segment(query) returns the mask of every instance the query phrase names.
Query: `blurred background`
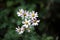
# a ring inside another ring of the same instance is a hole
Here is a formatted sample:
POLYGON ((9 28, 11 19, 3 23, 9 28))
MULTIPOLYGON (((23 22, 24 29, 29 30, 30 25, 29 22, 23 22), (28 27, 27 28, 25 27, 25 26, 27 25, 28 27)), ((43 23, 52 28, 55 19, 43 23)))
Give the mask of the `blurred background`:
POLYGON ((60 0, 0 0, 0 40, 58 40, 59 38, 59 30, 60 24, 59 26, 60 22, 60 0), (35 10, 34 11, 38 12, 38 16, 40 16, 38 18, 40 21, 39 25, 34 27, 32 30, 32 32, 28 33, 24 33, 23 35, 19 35, 15 30, 15 28, 19 25, 21 25, 21 18, 18 17, 16 13, 17 13, 18 9, 22 8, 29 11, 35 10))

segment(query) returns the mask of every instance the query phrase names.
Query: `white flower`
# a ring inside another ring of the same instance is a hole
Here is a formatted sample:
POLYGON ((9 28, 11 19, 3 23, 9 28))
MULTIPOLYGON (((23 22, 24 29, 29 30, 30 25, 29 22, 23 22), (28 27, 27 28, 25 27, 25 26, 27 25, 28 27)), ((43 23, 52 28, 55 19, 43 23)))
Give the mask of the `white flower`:
POLYGON ((26 28, 28 28, 28 27, 31 23, 30 24, 30 20, 25 19, 25 21, 21 22, 25 25, 22 25, 26 28))
POLYGON ((22 16, 24 12, 24 10, 23 9, 19 9, 19 12, 18 10, 17 15, 22 17, 22 16))
POLYGON ((23 17, 28 18, 29 14, 29 13, 30 12, 25 10, 23 14, 23 17))
POLYGON ((30 18, 32 19, 38 17, 37 11, 35 14, 35 11, 31 11, 33 12, 30 12, 30 18))
POLYGON ((19 25, 17 29, 16 27, 16 31, 19 32, 21 31, 19 25))
POLYGON ((32 21, 32 25, 35 26, 39 24, 37 23, 41 21, 40 20, 35 19, 33 20, 32 21))
POLYGON ((21 27, 21 31, 18 33, 21 34, 25 31, 23 27, 21 27))
POLYGON ((22 26, 20 29, 19 25, 17 29, 16 27, 16 31, 20 34, 22 34, 24 32, 24 28, 22 26))

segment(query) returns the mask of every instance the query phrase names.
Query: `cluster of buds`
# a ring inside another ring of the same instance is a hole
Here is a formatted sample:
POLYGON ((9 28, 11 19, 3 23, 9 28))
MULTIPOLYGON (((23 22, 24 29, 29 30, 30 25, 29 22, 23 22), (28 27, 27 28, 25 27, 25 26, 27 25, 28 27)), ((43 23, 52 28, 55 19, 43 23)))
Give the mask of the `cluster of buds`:
POLYGON ((30 33, 30 29, 33 27, 38 25, 38 22, 40 22, 40 20, 37 20, 38 15, 37 12, 33 11, 30 12, 22 9, 18 9, 20 10, 17 12, 18 17, 21 17, 22 19, 22 24, 23 24, 20 28, 19 25, 17 29, 16 27, 16 31, 20 34, 22 34, 26 29, 28 33, 29 31, 30 33))

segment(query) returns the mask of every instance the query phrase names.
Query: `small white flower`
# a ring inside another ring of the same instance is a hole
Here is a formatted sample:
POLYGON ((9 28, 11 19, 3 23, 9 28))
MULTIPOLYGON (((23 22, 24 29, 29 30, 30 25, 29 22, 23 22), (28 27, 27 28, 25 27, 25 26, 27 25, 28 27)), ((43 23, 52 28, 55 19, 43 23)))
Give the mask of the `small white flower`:
POLYGON ((19 12, 18 10, 17 15, 22 17, 22 16, 24 12, 24 10, 23 9, 19 9, 19 12))
POLYGON ((39 24, 37 23, 41 21, 40 20, 35 19, 33 20, 32 21, 32 25, 35 26, 39 24))
POLYGON ((30 18, 32 19, 38 17, 37 11, 35 14, 35 11, 31 11, 33 12, 30 12, 30 18))
POLYGON ((16 27, 16 31, 20 34, 22 34, 24 32, 24 28, 22 26, 20 29, 19 25, 17 29, 16 27))
POLYGON ((23 14, 23 17, 28 18, 29 14, 29 13, 30 12, 25 10, 23 14))
POLYGON ((16 31, 19 32, 22 30, 20 28, 19 25, 17 29, 16 27, 16 31))
POLYGON ((21 34, 25 31, 23 27, 21 27, 21 31, 18 33, 21 34))
POLYGON ((22 26, 25 26, 27 29, 28 27, 31 23, 30 24, 30 20, 25 19, 25 21, 21 22, 25 25, 22 26))

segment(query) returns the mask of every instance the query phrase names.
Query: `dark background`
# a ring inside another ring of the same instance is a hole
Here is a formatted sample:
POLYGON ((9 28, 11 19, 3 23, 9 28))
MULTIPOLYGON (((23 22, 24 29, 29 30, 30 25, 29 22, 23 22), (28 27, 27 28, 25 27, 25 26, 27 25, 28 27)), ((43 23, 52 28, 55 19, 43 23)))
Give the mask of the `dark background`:
POLYGON ((59 36, 59 32, 60 22, 60 0, 0 0, 0 40, 58 40, 59 36), (22 19, 18 17, 16 13, 17 13, 18 9, 19 9, 22 8, 26 10, 32 11, 33 10, 37 12, 38 12, 39 16, 38 14, 39 17, 38 18, 40 21, 39 25, 34 27, 34 30, 30 33, 24 33, 23 35, 19 35, 15 32, 15 28, 19 25, 21 25, 21 20, 19 19, 22 19))

